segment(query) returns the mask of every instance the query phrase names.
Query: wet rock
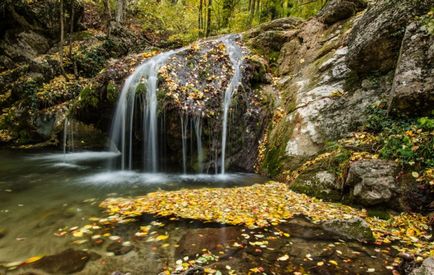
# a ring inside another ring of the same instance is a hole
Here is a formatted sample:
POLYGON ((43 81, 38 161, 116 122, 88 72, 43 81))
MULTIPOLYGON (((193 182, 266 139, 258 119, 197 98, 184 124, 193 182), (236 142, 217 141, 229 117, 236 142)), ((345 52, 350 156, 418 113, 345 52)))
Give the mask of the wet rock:
POLYGON ((135 247, 128 245, 130 246, 125 246, 118 242, 114 242, 109 245, 108 246, 106 250, 109 252, 111 252, 118 256, 119 255, 124 255, 131 251, 135 247))
MULTIPOLYGON (((221 155, 221 141, 222 131, 221 122, 223 117, 221 100, 235 72, 240 71, 240 85, 234 90, 231 101, 233 102, 228 111, 233 120, 229 121, 227 139, 232 146, 227 146, 225 161, 226 169, 231 169, 239 171, 253 171, 253 167, 256 161, 258 141, 261 137, 270 118, 270 106, 266 101, 271 98, 263 91, 254 87, 260 86, 262 81, 267 81, 266 77, 259 77, 258 73, 264 72, 266 64, 261 64, 263 59, 248 55, 248 49, 241 44, 240 36, 232 35, 220 40, 209 40, 202 43, 195 44, 171 56, 160 70, 159 97, 159 103, 165 111, 167 146, 166 151, 166 162, 174 165, 179 165, 182 159, 181 116, 187 128, 201 124, 202 144, 203 148, 209 148, 193 163, 187 163, 187 170, 202 170, 208 172, 219 170, 221 162, 214 157, 221 155), (240 67, 235 71, 228 52, 237 52, 242 58, 240 67)), ((187 142, 195 142, 195 132, 188 130, 186 135, 187 142)), ((199 150, 194 148, 192 155, 196 155, 199 150)))
POLYGON ((355 202, 365 206, 371 206, 390 202, 394 198, 398 195, 400 191, 396 178, 398 171, 398 167, 396 163, 392 161, 380 160, 360 160, 351 163, 345 185, 351 189, 351 195, 355 202))
POLYGON ((85 266, 87 262, 91 259, 91 255, 85 251, 81 251, 72 249, 68 249, 56 255, 46 256, 28 266, 30 268, 42 270, 48 273, 57 274, 67 274, 81 271, 85 266))
POLYGON ((329 2, 320 12, 318 15, 318 19, 325 24, 330 25, 334 23, 348 18, 354 15, 358 12, 366 8, 367 6, 366 2, 362 0, 335 0, 329 2))
MULTIPOLYGON (((196 267, 192 267, 185 271, 177 272, 176 271, 171 273, 173 275, 201 275, 205 274, 205 271, 203 267, 198 266, 196 267)), ((161 274, 163 274, 162 272, 161 274)))
POLYGON ((406 28, 410 20, 417 16, 424 15, 432 6, 432 0, 406 0, 398 1, 381 0, 370 6, 370 7, 359 21, 355 25, 350 34, 348 43, 349 47, 348 64, 351 69, 361 74, 365 74, 373 71, 386 72, 395 68, 399 53, 401 42, 406 28))
POLYGON ((75 216, 77 212, 77 209, 73 207, 69 207, 67 208, 62 212, 62 216, 65 218, 71 218, 75 216))
POLYGON ((413 270, 410 274, 411 275, 429 275, 434 274, 434 257, 430 257, 430 258, 425 259, 422 264, 419 268, 413 270))
POLYGON ((422 115, 431 113, 434 102, 434 36, 428 31, 426 26, 419 22, 414 22, 408 26, 405 33, 394 79, 389 106, 390 110, 397 113, 404 113, 412 115, 422 115))
POLYGON ((311 222, 305 218, 301 217, 296 217, 283 224, 276 226, 284 232, 288 233, 292 237, 305 239, 310 240, 335 240, 335 238, 322 229, 320 225, 311 222))
POLYGON ((363 242, 371 242, 375 241, 373 234, 367 223, 363 219, 359 218, 354 218, 349 220, 342 220, 338 219, 329 221, 322 223, 322 228, 327 231, 331 233, 335 234, 341 237, 346 240, 355 240, 363 242))

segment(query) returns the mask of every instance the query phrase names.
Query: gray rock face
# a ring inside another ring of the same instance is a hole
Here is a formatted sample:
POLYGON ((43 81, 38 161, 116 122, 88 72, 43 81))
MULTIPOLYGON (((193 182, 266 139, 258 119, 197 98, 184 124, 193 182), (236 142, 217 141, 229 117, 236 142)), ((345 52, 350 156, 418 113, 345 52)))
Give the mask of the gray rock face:
POLYGON ((403 41, 400 55, 393 84, 389 108, 392 112, 404 112, 408 114, 423 114, 431 112, 434 105, 434 36, 430 34, 424 25, 420 23, 412 23, 407 27, 403 41))
POLYGON ((418 268, 413 270, 410 274, 411 275, 429 275, 434 274, 434 257, 430 257, 430 258, 425 259, 422 264, 421 267, 418 268))
POLYGON ((335 0, 330 2, 319 12, 319 20, 324 23, 330 25, 334 23, 348 18, 352 16, 356 13, 366 8, 368 4, 362 0, 335 0))
POLYGON ((387 203, 399 193, 399 187, 396 178, 398 169, 397 164, 392 161, 378 160, 359 160, 351 164, 345 184, 352 189, 351 194, 357 204, 359 203, 365 206, 370 206, 385 203, 387 203))
POLYGON ((274 51, 280 51, 281 47, 292 38, 297 31, 296 28, 302 21, 300 19, 292 17, 288 17, 272 21, 272 22, 263 24, 249 32, 245 34, 245 39, 250 39, 249 42, 250 45, 255 48, 260 49, 266 54, 270 54, 274 51))
POLYGON ((322 228, 327 231, 334 234, 338 235, 347 240, 355 240, 363 242, 371 242, 375 241, 373 234, 367 223, 363 219, 359 218, 355 218, 348 220, 339 220, 339 219, 327 221, 322 224, 322 228))
POLYGON ((364 74, 368 73, 372 71, 386 72, 394 68, 398 57, 402 39, 407 25, 416 16, 424 15, 432 6, 432 0, 404 0, 398 1, 382 0, 372 5, 369 9, 353 28, 349 37, 349 55, 348 64, 350 68, 359 73, 364 74))

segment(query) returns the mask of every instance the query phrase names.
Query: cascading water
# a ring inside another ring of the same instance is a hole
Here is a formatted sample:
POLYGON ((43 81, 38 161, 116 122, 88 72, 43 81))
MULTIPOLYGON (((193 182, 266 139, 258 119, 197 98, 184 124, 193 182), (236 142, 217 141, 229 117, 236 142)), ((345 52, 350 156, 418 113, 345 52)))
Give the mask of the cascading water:
MULTIPOLYGON (((159 70, 166 64, 168 59, 175 54, 184 50, 184 48, 160 54, 147 60, 136 68, 136 69, 126 80, 121 92, 116 109, 111 129, 112 151, 121 152, 121 170, 133 169, 134 139, 138 132, 135 128, 139 119, 137 113, 138 109, 142 109, 142 117, 143 133, 143 149, 144 171, 149 172, 158 172, 159 168, 158 113, 158 104, 157 95, 159 70), (139 108, 136 97, 140 97, 143 106, 139 108)), ((225 164, 228 130, 228 118, 233 94, 238 87, 241 79, 241 69, 243 54, 241 47, 236 42, 239 36, 229 35, 216 40, 224 44, 232 66, 233 74, 225 91, 222 103, 222 130, 220 156, 221 175, 225 173, 225 164)), ((185 113, 180 116, 182 151, 182 168, 185 175, 188 171, 186 158, 190 157, 190 165, 194 165, 192 157, 196 153, 196 171, 201 174, 204 170, 205 156, 202 140, 202 118, 203 114, 200 108, 196 109, 193 106, 193 114, 185 113), (195 149, 188 149, 187 142, 189 137, 191 147, 196 139, 195 149)))
POLYGON ((145 171, 152 172, 157 172, 158 168, 158 145, 157 138, 158 134, 157 121, 157 101, 158 71, 172 55, 181 50, 165 52, 147 60, 137 68, 126 80, 120 95, 113 120, 111 133, 112 151, 120 151, 121 155, 121 166, 122 170, 133 168, 132 160, 133 158, 133 125, 136 93, 139 85, 143 84, 146 91, 144 95, 143 129, 144 141, 144 149, 143 155, 145 160, 145 171))
POLYGON ((225 91, 223 102, 223 127, 222 131, 221 154, 221 174, 225 174, 226 145, 227 141, 228 123, 228 115, 234 91, 238 88, 241 78, 241 71, 242 59, 243 55, 242 50, 233 40, 233 36, 229 36, 222 41, 225 45, 232 64, 234 73, 230 81, 228 86, 225 91))
POLYGON ((63 141, 63 153, 66 157, 66 153, 74 151, 74 126, 72 121, 67 118, 65 118, 64 122, 63 141))

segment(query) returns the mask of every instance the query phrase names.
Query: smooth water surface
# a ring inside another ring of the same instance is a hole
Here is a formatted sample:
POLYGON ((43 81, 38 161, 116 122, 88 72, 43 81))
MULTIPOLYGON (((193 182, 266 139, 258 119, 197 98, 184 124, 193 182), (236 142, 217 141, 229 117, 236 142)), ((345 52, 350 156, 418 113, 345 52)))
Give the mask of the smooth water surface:
POLYGON ((82 226, 89 223, 88 218, 94 216, 100 217, 104 216, 97 204, 104 199, 111 196, 126 196, 141 195, 161 189, 166 190, 174 190, 182 188, 219 187, 246 185, 264 182, 264 178, 252 174, 200 175, 183 175, 156 173, 143 173, 132 171, 108 171, 108 161, 120 155, 110 152, 85 152, 64 154, 60 153, 28 153, 13 151, 0 151, 0 230, 6 230, 5 236, 0 239, 0 263, 23 260, 36 255, 47 255, 57 253, 71 246, 72 239, 67 237, 55 237, 57 230, 65 227, 82 226))

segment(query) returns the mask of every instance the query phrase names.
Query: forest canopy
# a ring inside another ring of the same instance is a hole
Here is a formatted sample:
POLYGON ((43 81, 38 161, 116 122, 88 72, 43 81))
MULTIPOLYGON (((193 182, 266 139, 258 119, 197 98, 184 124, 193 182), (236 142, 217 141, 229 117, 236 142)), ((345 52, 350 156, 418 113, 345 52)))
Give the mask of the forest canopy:
POLYGON ((105 10, 104 14, 108 15, 106 5, 118 22, 119 17, 123 20, 133 19, 142 26, 144 30, 159 34, 166 34, 170 41, 178 41, 184 44, 201 37, 206 37, 226 33, 230 33, 243 31, 261 23, 290 15, 305 18, 307 18, 314 15, 326 4, 327 0, 116 0, 91 1, 87 0, 86 2, 99 5, 102 10, 105 10))

